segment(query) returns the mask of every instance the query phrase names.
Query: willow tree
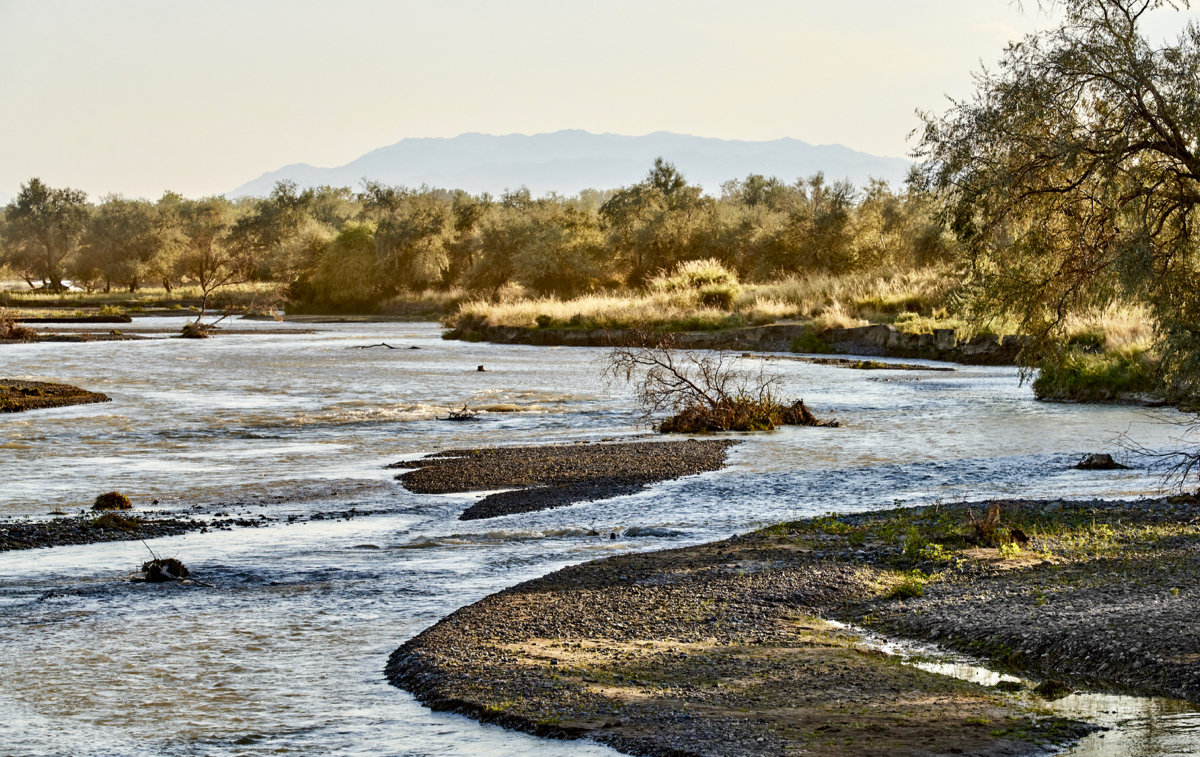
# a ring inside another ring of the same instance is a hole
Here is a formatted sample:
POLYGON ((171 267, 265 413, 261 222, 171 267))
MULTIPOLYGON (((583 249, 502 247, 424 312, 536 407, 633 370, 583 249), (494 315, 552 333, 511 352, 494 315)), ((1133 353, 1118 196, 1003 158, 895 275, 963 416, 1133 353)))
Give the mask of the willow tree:
POLYGON ((1123 300, 1144 304, 1156 321, 1168 384, 1195 397, 1200 384, 1200 248, 1196 233, 1200 195, 1200 28, 1190 23, 1174 39, 1156 44, 1142 30, 1148 13, 1188 7, 1188 0, 1066 0, 1056 4, 1063 21, 1053 28, 1009 44, 997 69, 977 75, 975 94, 939 116, 926 115, 919 149, 921 178, 946 197, 949 218, 971 261, 976 305, 982 315, 1014 315, 1033 339, 1030 355, 1053 344, 1068 313, 1123 300))

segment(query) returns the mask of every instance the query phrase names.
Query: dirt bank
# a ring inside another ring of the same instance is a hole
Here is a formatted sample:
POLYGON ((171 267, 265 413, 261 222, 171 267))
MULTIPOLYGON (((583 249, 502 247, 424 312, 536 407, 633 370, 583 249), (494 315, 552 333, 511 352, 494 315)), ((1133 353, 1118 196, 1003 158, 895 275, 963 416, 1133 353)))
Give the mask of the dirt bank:
POLYGON ((517 489, 486 496, 459 515, 462 521, 541 510, 633 493, 651 483, 719 469, 724 465, 726 450, 737 441, 723 440, 581 444, 489 448, 445 451, 417 460, 391 464, 391 468, 417 468, 396 477, 412 492, 436 494, 503 489, 517 489))
POLYGON ((1046 501, 961 505, 801 520, 709 545, 588 562, 506 590, 456 612, 395 651, 388 665, 388 677, 428 705, 556 738, 588 736, 633 754, 775 755, 784 754, 1016 754, 1080 733, 1078 725, 1030 717, 1027 700, 904 667, 857 646, 853 638, 817 618, 837 619, 974 653, 999 668, 1065 685, 1200 699, 1200 591, 1193 580, 1200 570, 1200 505, 1192 498, 1111 503, 1046 501))
POLYGON ((10 379, 0 379, 0 412, 18 412, 36 409, 94 403, 109 402, 110 398, 104 394, 88 391, 71 385, 10 379))
MULTIPOLYGON (((984 334, 961 339, 953 329, 936 329, 929 333, 918 334, 903 332, 890 325, 880 324, 859 327, 816 330, 806 323, 780 323, 770 325, 697 332, 676 332, 674 336, 676 346, 682 349, 710 349, 776 352, 810 352, 814 350, 847 354, 931 359, 971 364, 1014 365, 1023 342, 1021 337, 984 334)), ((444 338, 512 344, 608 347, 635 338, 630 331, 580 328, 529 328, 493 326, 476 322, 464 322, 443 334, 444 338)))

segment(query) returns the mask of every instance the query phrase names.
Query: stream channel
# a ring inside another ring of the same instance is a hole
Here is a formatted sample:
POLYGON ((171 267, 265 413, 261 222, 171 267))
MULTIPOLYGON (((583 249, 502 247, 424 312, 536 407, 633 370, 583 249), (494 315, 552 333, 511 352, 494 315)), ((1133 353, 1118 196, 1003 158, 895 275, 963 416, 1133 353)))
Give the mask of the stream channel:
MULTIPOLYGON (((434 451, 490 445, 612 440, 647 436, 629 388, 600 380, 602 350, 443 342, 436 323, 349 323, 308 326, 239 321, 250 333, 213 338, 0 346, 0 376, 74 384, 112 396, 112 403, 36 411, 0 418, 0 517, 44 517, 55 508, 78 513, 99 493, 117 488, 146 509, 266 518, 267 525, 157 539, 0 553, 0 753, 19 755, 613 755, 595 743, 546 741, 426 709, 382 677, 386 658, 399 644, 464 604, 566 565, 623 552, 691 545, 802 516, 911 504, 1006 497, 1050 498, 1131 497, 1156 493, 1161 482, 1140 457, 1121 455, 1134 469, 1108 472, 1072 470, 1082 452, 1115 451, 1121 433, 1150 449, 1176 448, 1181 416, 1169 410, 1038 403, 1013 368, 955 366, 955 372, 867 371, 771 360, 788 396, 801 397, 821 416, 840 418, 842 428, 796 428, 744 436, 722 471, 655 485, 637 495, 491 520, 459 522, 456 515, 478 495, 417 495, 404 491, 384 465, 434 451), (147 585, 129 581, 149 552, 180 558, 205 585, 147 585), (465 404, 484 411, 476 422, 453 424, 436 419, 465 404), (401 348, 355 348, 382 342, 401 348)), ((1116 729, 1087 739, 1068 754, 1158 756, 1200 753, 1200 718, 1192 707, 1150 698, 1074 695, 1054 707, 1116 729)), ((183 318, 152 318, 125 329, 177 333, 183 318)), ((950 665, 940 672, 979 676, 954 660, 931 663, 925 654, 919 664, 950 665)))

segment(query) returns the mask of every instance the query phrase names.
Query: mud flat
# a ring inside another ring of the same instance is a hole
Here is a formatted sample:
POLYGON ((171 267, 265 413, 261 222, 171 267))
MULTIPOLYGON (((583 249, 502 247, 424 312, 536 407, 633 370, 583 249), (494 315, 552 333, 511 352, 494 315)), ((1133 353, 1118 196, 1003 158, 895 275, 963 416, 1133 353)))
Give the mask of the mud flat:
POLYGON ((682 549, 616 557, 575 566, 500 592, 452 614, 398 649, 388 662, 388 678, 430 706, 541 735, 565 738, 588 737, 638 755, 1026 754, 1082 736, 1087 726, 1047 716, 1031 693, 1007 693, 922 671, 879 654, 824 618, 973 653, 996 668, 1042 681, 1052 697, 1079 687, 1200 700, 1200 591, 1193 580, 1200 570, 1200 506, 1193 497, 1122 502, 1025 501, 933 507, 794 521, 721 542, 682 549))
POLYGON ((27 381, 0 378, 0 412, 19 412, 29 410, 85 404, 107 402, 111 400, 108 396, 69 385, 45 382, 27 381))
POLYGON ((485 497, 461 513, 460 520, 480 519, 541 510, 637 492, 648 484, 718 469, 724 466, 727 449, 738 442, 731 440, 688 440, 682 441, 552 445, 452 450, 388 466, 394 468, 416 468, 396 477, 409 490, 417 493, 438 494, 515 488, 485 497))

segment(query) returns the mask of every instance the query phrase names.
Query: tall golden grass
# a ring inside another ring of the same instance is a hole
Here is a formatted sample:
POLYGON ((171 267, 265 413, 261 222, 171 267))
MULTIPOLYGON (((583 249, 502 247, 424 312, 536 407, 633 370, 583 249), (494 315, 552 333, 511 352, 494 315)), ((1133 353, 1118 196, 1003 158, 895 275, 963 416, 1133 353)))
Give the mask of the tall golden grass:
POLYGON ((448 326, 468 322, 486 326, 531 327, 542 325, 595 328, 690 328, 698 330, 795 320, 814 321, 821 327, 857 326, 872 322, 891 322, 904 313, 922 314, 928 318, 945 318, 949 298, 961 279, 949 266, 909 271, 879 271, 838 276, 822 274, 809 277, 792 277, 766 284, 738 284, 736 277, 715 261, 693 261, 652 279, 644 291, 597 293, 566 300, 553 297, 530 298, 518 296, 493 300, 473 299, 462 304, 457 313, 447 319, 448 326))

